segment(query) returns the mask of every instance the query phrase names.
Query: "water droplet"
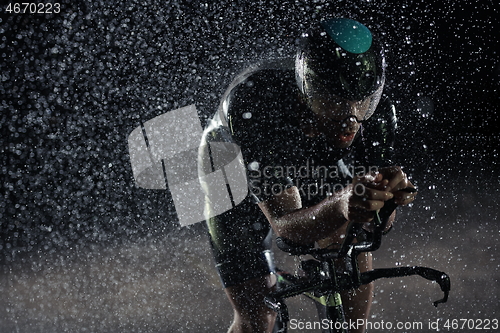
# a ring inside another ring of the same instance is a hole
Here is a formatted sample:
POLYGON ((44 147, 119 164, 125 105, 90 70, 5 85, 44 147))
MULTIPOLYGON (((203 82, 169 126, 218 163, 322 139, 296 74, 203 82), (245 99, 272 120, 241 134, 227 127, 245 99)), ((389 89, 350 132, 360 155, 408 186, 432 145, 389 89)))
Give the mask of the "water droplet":
POLYGON ((254 161, 248 164, 248 169, 252 171, 256 171, 259 170, 259 163, 256 161, 254 161))

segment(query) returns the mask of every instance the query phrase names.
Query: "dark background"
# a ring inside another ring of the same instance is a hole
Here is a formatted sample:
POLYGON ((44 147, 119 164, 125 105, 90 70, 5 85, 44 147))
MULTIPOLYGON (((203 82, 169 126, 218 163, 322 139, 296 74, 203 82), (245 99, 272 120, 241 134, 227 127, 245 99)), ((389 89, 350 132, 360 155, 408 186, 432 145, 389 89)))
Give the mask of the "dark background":
MULTIPOLYGON (((491 1, 401 1, 394 5, 379 1, 222 1, 202 3, 186 1, 119 1, 63 2, 60 14, 12 14, 2 11, 0 25, 0 144, 0 211, 1 229, 0 250, 2 258, 4 291, 12 290, 12 266, 21 275, 38 262, 63 260, 122 246, 132 247, 151 242, 178 244, 200 242, 195 251, 206 251, 203 223, 180 229, 167 191, 144 190, 135 186, 128 155, 127 136, 141 123, 167 111, 195 103, 203 125, 216 108, 221 95, 235 74, 257 59, 292 55, 296 38, 312 21, 335 15, 358 19, 374 30, 386 43, 388 68, 387 92, 396 104, 400 121, 398 150, 401 163, 422 191, 421 200, 411 208, 417 216, 445 214, 444 234, 452 234, 459 244, 471 243, 467 233, 476 230, 477 224, 487 220, 489 240, 498 243, 499 137, 497 130, 499 115, 499 76, 498 6, 491 1), (460 213, 470 219, 451 218, 446 212, 454 213, 463 208, 478 209, 478 214, 460 213), (461 230, 463 224, 472 229, 461 230)), ((434 217, 417 224, 403 223, 410 235, 433 225, 434 217)), ((13 295, 7 308, 22 308, 13 295)), ((182 269, 182 255, 173 265, 182 269)), ((8 318, 20 318, 14 310, 8 318)), ((425 238, 419 247, 431 242, 425 238)), ((180 250, 172 244, 171 252, 180 250)))

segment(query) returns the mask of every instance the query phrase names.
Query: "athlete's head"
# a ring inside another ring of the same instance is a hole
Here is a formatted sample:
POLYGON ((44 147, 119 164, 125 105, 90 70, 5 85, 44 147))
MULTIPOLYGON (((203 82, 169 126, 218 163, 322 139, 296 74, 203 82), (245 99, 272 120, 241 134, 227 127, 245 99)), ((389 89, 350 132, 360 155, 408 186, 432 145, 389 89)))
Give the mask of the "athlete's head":
POLYGON ((305 103, 317 118, 320 130, 324 134, 338 147, 348 147, 360 127, 359 122, 368 119, 373 113, 380 99, 384 83, 385 60, 382 48, 367 27, 354 20, 342 18, 335 18, 322 21, 315 27, 302 36, 297 54, 295 67, 297 83, 305 103))

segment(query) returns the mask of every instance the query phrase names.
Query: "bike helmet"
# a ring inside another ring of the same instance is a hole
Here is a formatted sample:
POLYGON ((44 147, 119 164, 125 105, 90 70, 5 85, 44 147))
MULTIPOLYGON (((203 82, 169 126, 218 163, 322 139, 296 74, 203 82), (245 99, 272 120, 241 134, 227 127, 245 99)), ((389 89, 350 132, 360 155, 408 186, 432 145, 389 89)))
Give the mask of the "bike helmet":
POLYGON ((322 21, 310 31, 302 35, 296 57, 295 70, 298 87, 306 103, 319 94, 328 98, 342 99, 352 101, 369 101, 368 108, 362 120, 368 119, 373 113, 380 99, 385 79, 385 60, 383 49, 366 26, 356 21, 345 18, 334 18, 322 21))

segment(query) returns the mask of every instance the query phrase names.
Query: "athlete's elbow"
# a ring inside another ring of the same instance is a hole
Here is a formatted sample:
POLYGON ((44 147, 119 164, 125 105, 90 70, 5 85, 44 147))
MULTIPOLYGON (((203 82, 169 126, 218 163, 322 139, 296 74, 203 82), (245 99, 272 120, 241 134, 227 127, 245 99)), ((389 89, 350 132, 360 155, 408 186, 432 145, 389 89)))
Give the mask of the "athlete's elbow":
POLYGON ((298 240, 297 239, 297 231, 292 222, 288 220, 287 221, 286 217, 283 217, 279 218, 275 218, 270 220, 270 223, 273 230, 276 235, 276 236, 288 239, 294 241, 298 240))
POLYGON ((283 237, 289 239, 292 234, 293 236, 293 229, 290 224, 285 220, 287 219, 279 218, 275 218, 269 221, 275 234, 279 237, 283 237))
POLYGON ((310 228, 306 228, 308 227, 303 224, 297 222, 299 221, 290 220, 285 218, 281 218, 274 221, 273 225, 273 229, 277 236, 290 240, 294 243, 301 244, 310 244, 315 242, 319 237, 313 233, 310 232, 310 228))

